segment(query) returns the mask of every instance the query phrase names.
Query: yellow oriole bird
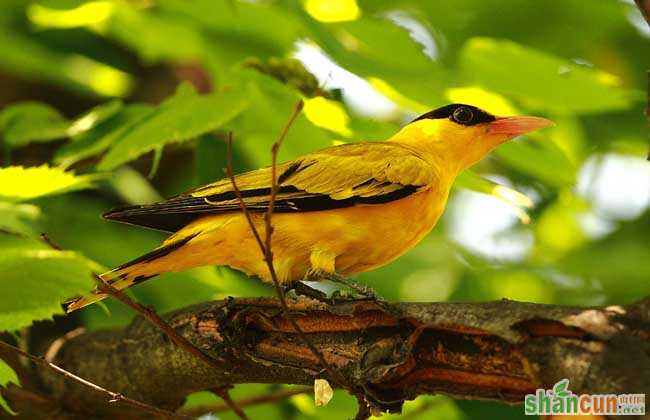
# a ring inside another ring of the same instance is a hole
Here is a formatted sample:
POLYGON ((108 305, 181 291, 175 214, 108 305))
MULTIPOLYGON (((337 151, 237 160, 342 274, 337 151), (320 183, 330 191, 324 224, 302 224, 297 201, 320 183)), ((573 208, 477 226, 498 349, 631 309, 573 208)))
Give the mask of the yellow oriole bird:
MULTIPOLYGON (((530 116, 496 117, 471 105, 451 104, 419 116, 385 142, 362 142, 329 147, 276 166, 278 189, 274 208, 272 245, 274 266, 280 283, 289 284, 318 274, 334 274, 346 276, 374 269, 394 260, 418 243, 434 226, 444 210, 452 183, 461 171, 479 161, 497 146, 514 137, 553 124, 548 119, 530 116)), ((147 227, 172 233, 159 248, 100 276, 118 289, 124 289, 165 272, 176 272, 204 265, 226 265, 271 282, 269 271, 243 212, 230 179, 224 179, 158 203, 117 209, 104 215, 106 219, 147 227)), ((261 236, 265 234, 264 212, 268 209, 271 190, 271 167, 240 174, 235 179, 244 201, 261 236)), ((63 305, 68 313, 107 297, 96 289, 92 294, 70 300, 63 305)))

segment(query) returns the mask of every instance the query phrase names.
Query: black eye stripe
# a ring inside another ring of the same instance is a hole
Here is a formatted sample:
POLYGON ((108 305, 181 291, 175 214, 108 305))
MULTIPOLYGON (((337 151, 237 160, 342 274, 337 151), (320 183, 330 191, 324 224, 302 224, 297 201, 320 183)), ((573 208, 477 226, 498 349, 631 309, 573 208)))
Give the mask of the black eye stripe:
POLYGON ((469 126, 495 121, 496 117, 474 106, 465 104, 451 104, 436 109, 426 113, 416 118, 412 122, 424 119, 438 119, 449 118, 450 120, 462 125, 469 126), (459 120, 454 118, 454 114, 468 114, 462 110, 471 112, 471 118, 466 121, 459 120))

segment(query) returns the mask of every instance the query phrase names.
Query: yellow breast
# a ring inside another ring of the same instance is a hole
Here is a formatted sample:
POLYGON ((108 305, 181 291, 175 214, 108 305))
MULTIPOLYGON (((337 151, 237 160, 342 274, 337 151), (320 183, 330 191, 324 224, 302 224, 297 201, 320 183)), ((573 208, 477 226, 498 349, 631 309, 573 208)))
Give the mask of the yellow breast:
MULTIPOLYGON (((449 186, 438 184, 399 200, 379 205, 363 205, 341 209, 300 213, 276 213, 273 217, 274 228, 272 246, 275 270, 282 282, 301 280, 312 270, 334 271, 345 276, 366 271, 382 266, 399 257, 413 247, 433 228, 443 211, 446 204, 449 186)), ((247 221, 241 213, 232 213, 205 217, 186 227, 183 234, 196 233, 196 237, 176 253, 174 258, 175 264, 171 271, 178 271, 193 266, 211 264, 230 266, 269 281, 270 277, 258 246, 251 232, 247 221)), ((264 236, 265 227, 262 215, 256 213, 254 220, 260 234, 264 236)))

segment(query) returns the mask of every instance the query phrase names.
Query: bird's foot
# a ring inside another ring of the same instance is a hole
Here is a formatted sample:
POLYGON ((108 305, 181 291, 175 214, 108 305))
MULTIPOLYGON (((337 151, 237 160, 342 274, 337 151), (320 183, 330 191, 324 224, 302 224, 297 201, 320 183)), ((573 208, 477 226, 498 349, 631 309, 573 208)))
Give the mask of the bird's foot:
POLYGON ((300 281, 297 281, 285 286, 285 294, 290 291, 294 292, 296 296, 303 296, 320 301, 320 302, 329 303, 329 301, 326 293, 309 286, 300 281))
MULTIPOLYGON (((319 273, 320 278, 344 285, 360 295, 361 299, 365 299, 379 302, 384 301, 373 289, 365 285, 357 283, 350 279, 335 273, 319 273)), ((333 294, 332 299, 341 298, 341 297, 345 300, 360 300, 358 296, 348 295, 344 292, 337 291, 333 294)))

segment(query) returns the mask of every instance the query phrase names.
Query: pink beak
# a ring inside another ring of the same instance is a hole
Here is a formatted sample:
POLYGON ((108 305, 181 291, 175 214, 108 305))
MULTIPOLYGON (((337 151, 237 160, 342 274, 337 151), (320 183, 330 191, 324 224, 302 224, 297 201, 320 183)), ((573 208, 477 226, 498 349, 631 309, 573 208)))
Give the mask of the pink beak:
POLYGON ((490 133, 507 135, 513 137, 527 133, 546 127, 555 125, 553 121, 544 118, 531 116, 517 116, 513 117, 501 117, 490 123, 489 124, 490 133))

